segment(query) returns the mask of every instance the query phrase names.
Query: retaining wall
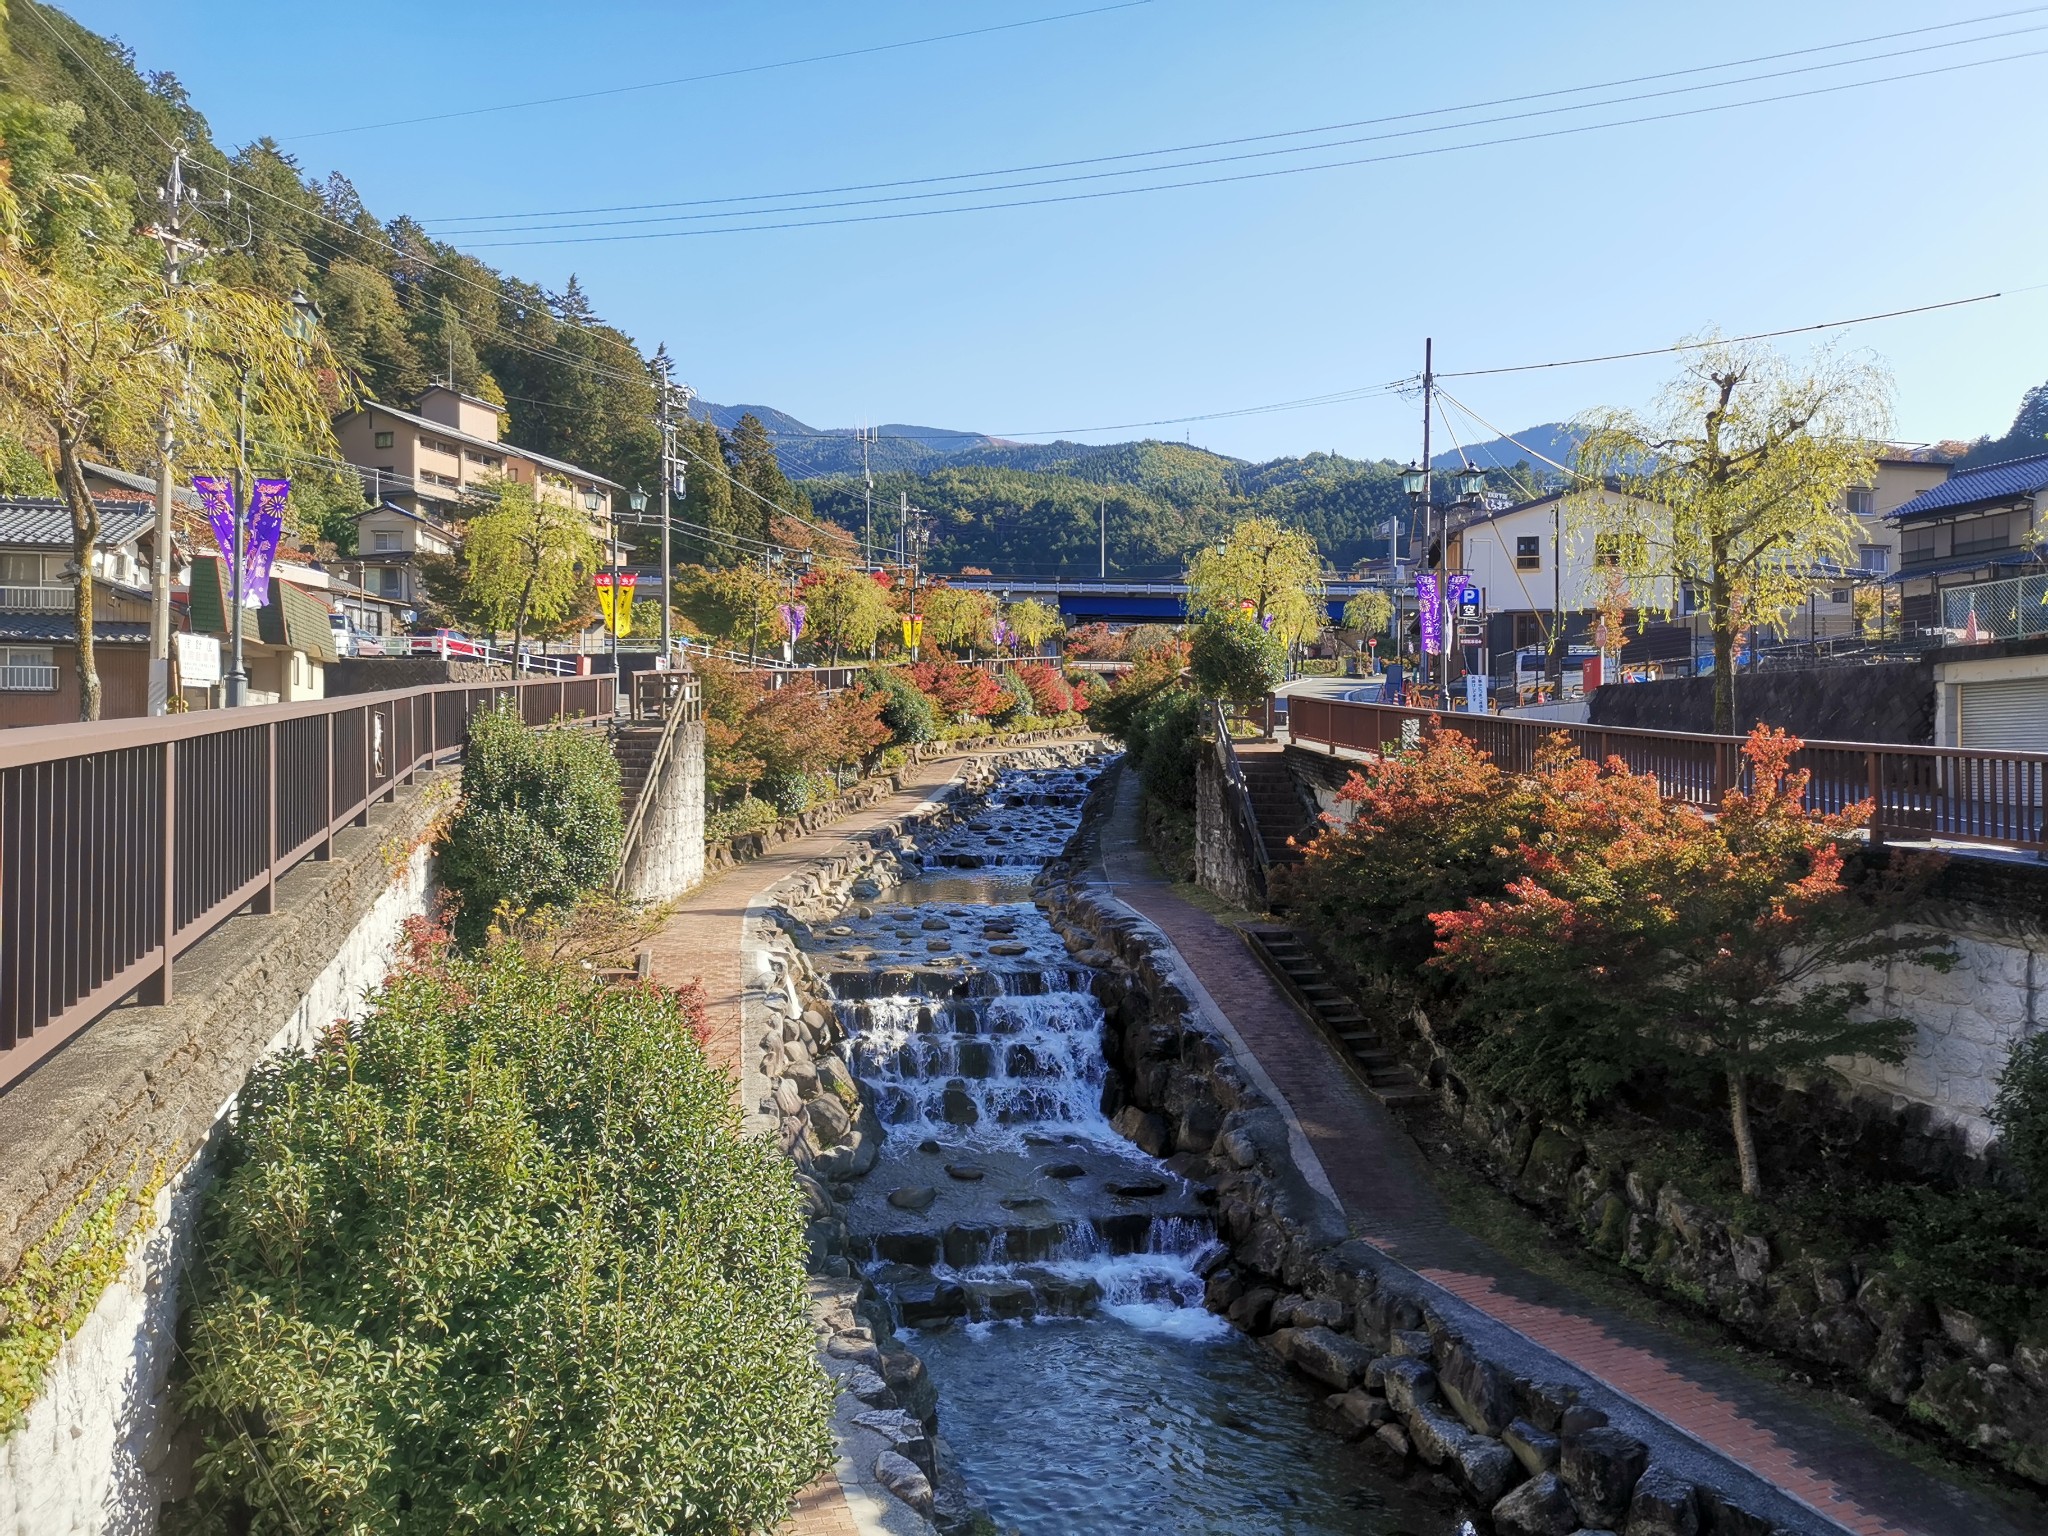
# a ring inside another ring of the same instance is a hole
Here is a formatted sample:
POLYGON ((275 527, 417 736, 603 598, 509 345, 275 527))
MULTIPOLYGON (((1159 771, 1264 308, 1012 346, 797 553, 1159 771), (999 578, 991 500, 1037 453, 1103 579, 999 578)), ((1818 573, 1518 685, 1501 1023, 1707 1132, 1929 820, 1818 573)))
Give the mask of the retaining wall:
POLYGON ((333 860, 303 863, 280 878, 275 916, 234 918, 178 960, 171 1005, 121 1008, 96 1024, 0 1099, 0 1142, 11 1154, 0 1174, 0 1273, 14 1273, 28 1248, 62 1242, 76 1207, 122 1189, 161 1183, 150 1203, 127 1211, 126 1261, 53 1363, 25 1419, 0 1446, 0 1536, 145 1536, 155 1529, 160 1503, 184 1491, 192 1447, 182 1444, 167 1388, 184 1266, 188 1262, 215 1139, 252 1067, 270 1054, 306 1048, 336 1018, 356 1015, 384 979, 408 918, 426 913, 433 874, 426 834, 442 796, 430 776, 424 789, 401 789, 398 803, 373 809, 369 827, 338 834, 333 860))

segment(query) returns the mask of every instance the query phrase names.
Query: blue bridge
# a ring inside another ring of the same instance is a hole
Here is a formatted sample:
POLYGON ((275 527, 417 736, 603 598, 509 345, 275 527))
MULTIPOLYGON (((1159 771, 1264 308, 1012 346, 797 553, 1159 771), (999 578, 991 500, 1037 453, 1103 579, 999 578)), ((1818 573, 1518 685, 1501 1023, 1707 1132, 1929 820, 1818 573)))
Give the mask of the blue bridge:
MULTIPOLYGON (((1010 599, 1031 598, 1057 604, 1062 617, 1072 624, 1098 621, 1116 623, 1185 622, 1187 589, 1185 581, 1136 578, 1031 578, 975 575, 944 577, 950 586, 1009 594, 1010 599)), ((1330 622, 1339 623, 1344 606, 1352 596, 1374 587, 1374 583, 1346 578, 1326 581, 1330 622)))

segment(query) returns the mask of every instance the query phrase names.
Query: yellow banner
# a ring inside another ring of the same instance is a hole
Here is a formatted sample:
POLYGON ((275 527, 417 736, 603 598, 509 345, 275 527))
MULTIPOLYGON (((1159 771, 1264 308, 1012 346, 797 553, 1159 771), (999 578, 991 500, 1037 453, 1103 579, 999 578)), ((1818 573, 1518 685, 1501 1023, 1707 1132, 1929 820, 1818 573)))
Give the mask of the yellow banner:
POLYGON ((921 645, 924 619, 921 615, 905 616, 901 621, 903 644, 906 648, 915 648, 921 645))
POLYGON ((599 572, 595 578, 599 605, 607 626, 614 635, 625 638, 631 631, 634 591, 637 584, 637 574, 621 573, 615 578, 612 572, 599 572))

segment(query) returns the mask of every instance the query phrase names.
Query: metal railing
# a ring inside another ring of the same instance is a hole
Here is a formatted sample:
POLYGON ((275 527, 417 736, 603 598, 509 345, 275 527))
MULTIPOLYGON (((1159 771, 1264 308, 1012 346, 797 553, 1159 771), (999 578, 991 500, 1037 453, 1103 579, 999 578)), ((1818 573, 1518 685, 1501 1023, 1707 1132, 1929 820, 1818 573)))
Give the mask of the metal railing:
POLYGON ((1211 701, 1211 711, 1217 761, 1223 776, 1233 815, 1243 840, 1249 848, 1262 883, 1269 877, 1270 862, 1256 813, 1229 728, 1230 721, 1222 704, 1211 701))
MULTIPOLYGON (((1945 841, 2048 852, 2048 753, 1809 740, 1791 763, 1810 774, 1805 803, 1834 813, 1868 802, 1870 838, 1945 841)), ((1608 727, 1357 703, 1301 696, 1272 702, 1291 742, 1377 754, 1415 744, 1433 719, 1464 734, 1506 770, 1531 771, 1542 744, 1561 733, 1584 755, 1600 761, 1617 756, 1634 772, 1655 774, 1665 796, 1713 810, 1730 789, 1750 787, 1749 767, 1741 751, 1745 738, 1608 727)))
POLYGON ((527 724, 611 717, 612 678, 589 677, 469 686, 452 684, 275 706, 14 730, 0 733, 0 1088, 7 1086, 124 999, 169 1002, 176 958, 237 911, 271 912, 279 877, 306 859, 327 859, 341 828, 366 825, 372 804, 395 798, 397 785, 465 745, 473 716, 502 701, 515 700, 527 724))
POLYGON ((613 894, 623 893, 629 870, 637 854, 651 806, 681 726, 702 719, 701 683, 692 673, 676 671, 643 672, 634 676, 631 707, 633 719, 664 718, 663 730, 650 757, 645 776, 623 830, 620 854, 612 885, 613 894))
POLYGON ((0 585, 0 611, 68 612, 72 609, 76 596, 76 587, 72 585, 0 585))

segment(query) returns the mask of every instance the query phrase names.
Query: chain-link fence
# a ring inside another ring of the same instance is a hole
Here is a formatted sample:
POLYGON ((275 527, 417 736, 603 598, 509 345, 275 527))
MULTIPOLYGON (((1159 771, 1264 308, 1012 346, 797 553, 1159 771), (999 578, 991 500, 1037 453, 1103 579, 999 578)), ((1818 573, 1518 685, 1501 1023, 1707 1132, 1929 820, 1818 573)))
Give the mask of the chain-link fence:
POLYGON ((2014 639, 2048 632, 2048 571, 1943 591, 1943 629, 1949 632, 1949 638, 2014 639))

